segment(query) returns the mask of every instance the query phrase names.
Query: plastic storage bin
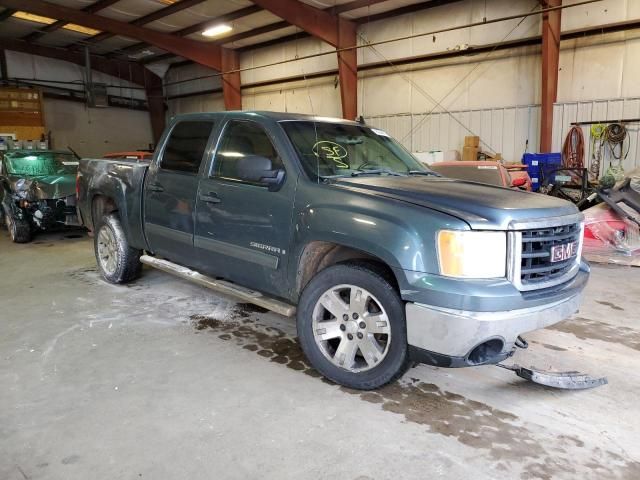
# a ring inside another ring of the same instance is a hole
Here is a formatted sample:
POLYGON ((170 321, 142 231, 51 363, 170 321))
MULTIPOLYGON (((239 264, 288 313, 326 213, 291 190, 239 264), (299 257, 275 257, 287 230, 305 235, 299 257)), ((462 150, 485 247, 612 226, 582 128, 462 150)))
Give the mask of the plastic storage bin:
MULTIPOLYGON (((559 152, 555 152, 551 153, 524 153, 522 161, 527 167, 527 172, 531 178, 533 191, 538 191, 544 174, 545 179, 549 177, 548 171, 549 172, 562 166, 562 154, 559 152)), ((552 178, 555 175, 551 174, 552 178)))

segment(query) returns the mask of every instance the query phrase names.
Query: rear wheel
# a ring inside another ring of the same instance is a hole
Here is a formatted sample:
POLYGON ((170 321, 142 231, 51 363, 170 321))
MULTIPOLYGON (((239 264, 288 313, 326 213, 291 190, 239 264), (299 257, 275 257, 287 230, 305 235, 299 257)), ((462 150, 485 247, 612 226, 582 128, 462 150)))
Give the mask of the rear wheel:
POLYGON ((369 265, 355 264, 339 264, 323 270, 309 282, 302 295, 299 304, 297 322, 298 334, 302 348, 313 367, 329 379, 347 387, 364 390, 377 388, 399 377, 407 369, 408 361, 404 305, 395 288, 386 277, 369 265))
POLYGON ((142 251, 131 247, 127 240, 118 217, 114 214, 110 214, 103 217, 95 232, 94 239, 94 247, 97 263, 103 278, 111 283, 125 283, 133 280, 139 276, 141 271, 142 265, 140 261, 142 251))
POLYGON ((31 241, 32 237, 31 226, 28 220, 24 219, 18 219, 14 217, 11 213, 7 214, 5 212, 5 217, 6 225, 10 235, 11 239, 14 243, 27 243, 31 241))

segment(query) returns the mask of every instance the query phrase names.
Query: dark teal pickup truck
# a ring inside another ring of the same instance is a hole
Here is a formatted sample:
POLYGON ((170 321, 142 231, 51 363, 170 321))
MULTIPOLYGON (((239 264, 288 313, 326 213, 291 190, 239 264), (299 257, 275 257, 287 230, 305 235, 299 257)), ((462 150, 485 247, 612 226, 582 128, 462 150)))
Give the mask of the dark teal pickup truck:
POLYGON ((144 263, 286 315, 297 315, 298 338, 310 363, 325 376, 345 386, 362 389, 376 388, 400 376, 411 361, 447 367, 458 367, 497 363, 512 355, 522 334, 561 321, 577 311, 590 269, 581 259, 583 217, 571 203, 546 196, 441 177, 424 166, 383 131, 356 122, 291 114, 264 112, 221 112, 179 116, 171 121, 149 164, 85 158, 80 163, 77 189, 80 214, 85 225, 94 232, 96 257, 101 273, 108 282, 121 283, 137 278, 144 263))

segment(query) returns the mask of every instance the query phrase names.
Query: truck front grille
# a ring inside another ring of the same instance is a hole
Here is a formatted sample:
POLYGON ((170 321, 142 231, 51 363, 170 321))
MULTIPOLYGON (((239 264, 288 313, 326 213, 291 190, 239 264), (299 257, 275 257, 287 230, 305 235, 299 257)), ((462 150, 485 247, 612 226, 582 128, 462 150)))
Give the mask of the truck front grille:
POLYGON ((510 237, 510 259, 509 278, 519 290, 533 290, 546 288, 566 282, 575 276, 579 268, 583 230, 583 225, 581 221, 574 221, 570 223, 554 224, 562 220, 558 220, 537 228, 528 228, 509 233, 510 237), (572 242, 576 242, 575 254, 565 260, 552 261, 552 247, 568 244, 572 242))

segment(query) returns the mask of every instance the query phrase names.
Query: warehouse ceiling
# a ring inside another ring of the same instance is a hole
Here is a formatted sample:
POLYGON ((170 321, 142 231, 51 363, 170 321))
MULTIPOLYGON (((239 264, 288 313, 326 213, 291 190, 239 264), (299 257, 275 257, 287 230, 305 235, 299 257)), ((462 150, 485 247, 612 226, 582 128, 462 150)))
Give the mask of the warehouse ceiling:
MULTIPOLYGON (((54 0, 49 3, 71 8, 135 25, 147 29, 201 42, 208 42, 232 49, 242 51, 306 35, 297 27, 290 25, 282 19, 247 0, 54 0), (213 37, 205 37, 202 32, 213 27, 213 37)), ((87 45, 92 53, 118 59, 139 61, 143 63, 164 62, 173 63, 182 62, 186 59, 140 41, 77 25, 66 23, 50 17, 34 15, 28 12, 6 8, 0 11, 0 37, 24 40, 32 44, 54 47, 77 48, 87 45)), ((402 14, 452 2, 457 0, 300 0, 310 5, 361 23, 370 20, 402 14)))

